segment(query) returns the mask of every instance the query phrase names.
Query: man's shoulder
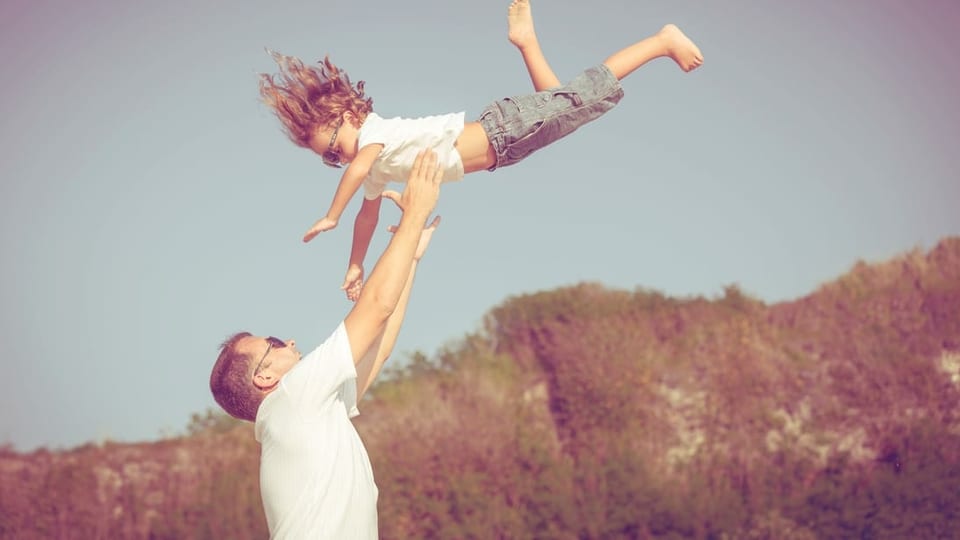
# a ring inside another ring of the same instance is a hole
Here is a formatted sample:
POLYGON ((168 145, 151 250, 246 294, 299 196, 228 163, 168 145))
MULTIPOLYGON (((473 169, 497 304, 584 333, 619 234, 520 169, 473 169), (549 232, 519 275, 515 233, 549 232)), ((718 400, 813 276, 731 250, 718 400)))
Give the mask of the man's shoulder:
POLYGON ((294 373, 299 367, 301 371, 307 371, 315 368, 326 369, 336 367, 338 371, 342 364, 353 366, 352 355, 346 319, 339 322, 331 334, 318 346, 305 356, 301 360, 287 375, 294 373))
POLYGON ((302 357, 301 364, 309 359, 318 359, 324 356, 341 353, 345 344, 347 352, 349 349, 349 337, 347 331, 346 319, 340 321, 331 333, 325 338, 323 342, 306 355, 302 357))

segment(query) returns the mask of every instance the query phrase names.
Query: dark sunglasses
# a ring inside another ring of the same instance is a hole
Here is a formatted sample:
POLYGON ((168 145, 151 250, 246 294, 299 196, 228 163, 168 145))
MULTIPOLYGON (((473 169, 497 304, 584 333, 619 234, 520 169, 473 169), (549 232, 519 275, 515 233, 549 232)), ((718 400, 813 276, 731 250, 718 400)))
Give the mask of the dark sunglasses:
POLYGON ((266 358, 272 349, 277 349, 284 348, 288 345, 285 342, 278 338, 271 336, 264 338, 268 345, 263 355, 257 365, 255 369, 254 375, 259 374, 263 362, 266 358))
POLYGON ((323 161, 325 165, 335 168, 341 168, 339 152, 333 150, 333 148, 337 138, 339 130, 345 120, 342 116, 333 132, 327 149, 321 155, 323 161))

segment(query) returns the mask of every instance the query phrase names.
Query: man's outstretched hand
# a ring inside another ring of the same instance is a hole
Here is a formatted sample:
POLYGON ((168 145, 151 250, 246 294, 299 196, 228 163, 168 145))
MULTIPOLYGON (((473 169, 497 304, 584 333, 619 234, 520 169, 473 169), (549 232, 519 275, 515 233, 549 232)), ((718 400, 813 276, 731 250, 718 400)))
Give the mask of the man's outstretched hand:
POLYGON ((436 153, 430 150, 424 150, 417 155, 405 188, 402 194, 392 191, 383 192, 382 197, 392 200, 405 215, 413 213, 425 221, 435 206, 438 199, 443 174, 438 162, 436 153))
MULTIPOLYGON (((436 205, 439 195, 442 172, 438 162, 436 153, 430 150, 422 150, 417 156, 412 167, 403 194, 392 191, 383 192, 382 197, 393 201, 403 213, 400 224, 409 223, 411 219, 421 224, 425 222, 436 205)), ((352 265, 348 270, 342 289, 346 291, 348 299, 352 301, 358 301, 363 285, 363 269, 352 265)), ((439 216, 423 229, 413 258, 418 261, 423 255, 440 220, 439 216)), ((391 232, 396 231, 397 227, 392 227, 391 232)))
MULTIPOLYGON (((433 234, 437 228, 442 218, 437 214, 428 226, 423 229, 415 252, 414 259, 418 261, 423 257, 430 243, 433 234)), ((392 233, 396 231, 397 227, 395 224, 388 227, 388 231, 392 233)))

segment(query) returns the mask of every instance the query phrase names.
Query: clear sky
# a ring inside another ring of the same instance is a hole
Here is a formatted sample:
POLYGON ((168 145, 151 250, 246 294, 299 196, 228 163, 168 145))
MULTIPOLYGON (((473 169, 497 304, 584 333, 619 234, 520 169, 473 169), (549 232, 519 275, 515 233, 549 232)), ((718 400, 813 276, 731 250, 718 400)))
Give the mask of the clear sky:
MULTIPOLYGON (((300 235, 325 211, 339 176, 311 153, 287 142, 275 118, 258 100, 256 73, 275 68, 264 46, 313 61, 328 54, 356 80, 365 80, 378 114, 412 116, 462 111, 472 120, 490 100, 531 90, 520 57, 506 39, 506 0, 321 2, 53 0, 13 0, 0 3, 0 206, 2 263, 0 333, 5 379, 0 401, 0 441, 19 449, 71 447, 92 440, 142 441, 182 431, 192 414, 214 406, 207 380, 220 340, 239 329, 296 339, 304 351, 320 343, 350 308, 338 288, 346 268, 355 200, 340 227, 304 246, 300 235)), ((769 303, 798 298, 848 270, 857 260, 878 261, 960 232, 960 5, 954 0, 679 1, 675 0, 534 0, 534 16, 544 50, 562 80, 673 21, 699 43, 707 62, 687 75, 667 60, 654 61, 624 80, 625 100, 605 117, 510 169, 474 174, 443 188, 438 210, 444 219, 422 268, 394 362, 419 349, 429 354, 479 328, 484 313, 510 296, 591 280, 623 289, 650 288, 672 295, 717 297, 729 283, 769 303)), ((367 261, 370 269, 388 234, 380 230, 367 261)), ((380 219, 383 227, 397 219, 392 207, 380 219)))

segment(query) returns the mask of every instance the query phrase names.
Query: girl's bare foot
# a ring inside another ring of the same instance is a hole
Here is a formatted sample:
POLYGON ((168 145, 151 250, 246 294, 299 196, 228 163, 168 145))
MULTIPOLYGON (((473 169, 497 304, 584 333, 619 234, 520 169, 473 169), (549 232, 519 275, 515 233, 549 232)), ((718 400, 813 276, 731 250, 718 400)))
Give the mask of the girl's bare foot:
POLYGON ((663 41, 667 55, 673 59, 683 71, 688 72, 700 66, 703 62, 703 57, 698 47, 676 26, 672 24, 667 24, 657 33, 657 37, 663 41))
POLYGON ((508 37, 509 41, 521 50, 529 46, 537 43, 529 0, 513 0, 508 9, 508 37))
POLYGON ((542 52, 535 32, 529 0, 513 0, 508 9, 508 40, 517 47, 523 59, 536 91, 540 91, 550 88, 560 86, 560 82, 550 67, 542 52))

